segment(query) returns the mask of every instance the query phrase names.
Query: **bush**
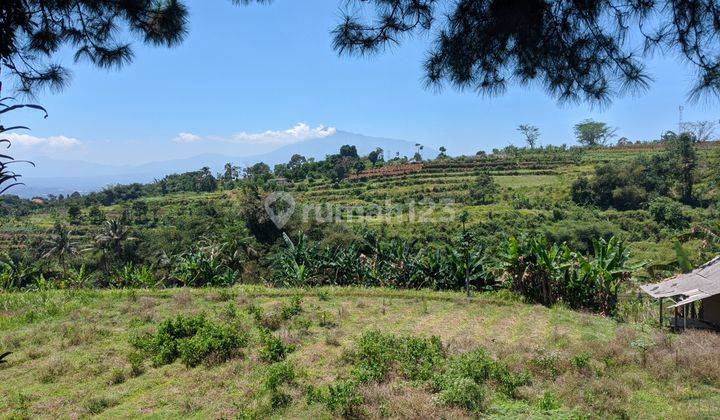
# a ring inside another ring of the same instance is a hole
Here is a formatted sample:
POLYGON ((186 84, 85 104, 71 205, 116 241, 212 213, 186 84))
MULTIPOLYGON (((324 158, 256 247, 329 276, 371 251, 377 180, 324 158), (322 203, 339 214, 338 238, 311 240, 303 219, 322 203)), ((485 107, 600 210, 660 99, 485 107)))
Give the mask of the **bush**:
POLYGON ((439 398, 445 405, 460 407, 472 411, 479 411, 483 408, 484 392, 481 386, 469 378, 463 377, 450 379, 439 394, 439 398))
POLYGON ((478 176, 470 187, 470 199, 473 204, 489 204, 494 203, 498 192, 498 186, 490 175, 486 173, 483 173, 478 176))
POLYGON ((683 228, 688 226, 690 219, 684 212, 681 204, 667 197, 658 197, 650 202, 648 210, 654 219, 654 220, 658 222, 674 228, 683 228))
POLYGON ((290 401, 291 397, 281 391, 283 385, 294 383, 296 377, 296 373, 293 365, 287 362, 271 364, 268 368, 264 382, 264 389, 269 392, 271 400, 271 405, 275 408, 287 405, 290 401))
POLYGON ((283 361, 287 355, 295 350, 295 345, 287 345, 279 338, 275 336, 268 330, 262 329, 260 335, 262 346, 260 350, 260 357, 264 362, 274 363, 283 361))
POLYGON ((287 320, 301 313, 302 311, 302 298, 299 296, 292 296, 288 304, 282 306, 280 313, 282 319, 287 320))
POLYGON ((181 315, 175 318, 166 320, 161 323, 154 335, 135 339, 133 344, 152 356, 153 362, 156 366, 172 363, 179 357, 188 368, 196 366, 204 361, 213 362, 225 361, 230 358, 242 347, 246 345, 247 337, 229 326, 220 324, 207 320, 204 316, 186 317, 181 315))
POLYGON ((441 341, 436 337, 427 338, 410 337, 397 337, 391 334, 385 334, 378 331, 371 331, 362 335, 357 344, 357 348, 354 357, 357 363, 354 373, 355 378, 361 383, 372 382, 380 382, 384 380, 392 366, 396 364, 403 377, 410 380, 429 380, 435 367, 443 357, 441 341))
POLYGON ((361 416, 360 407, 364 402, 363 396, 359 393, 357 383, 353 381, 339 381, 322 389, 308 388, 308 403, 318 402, 323 404, 334 414, 339 415, 345 418, 356 418, 361 416))

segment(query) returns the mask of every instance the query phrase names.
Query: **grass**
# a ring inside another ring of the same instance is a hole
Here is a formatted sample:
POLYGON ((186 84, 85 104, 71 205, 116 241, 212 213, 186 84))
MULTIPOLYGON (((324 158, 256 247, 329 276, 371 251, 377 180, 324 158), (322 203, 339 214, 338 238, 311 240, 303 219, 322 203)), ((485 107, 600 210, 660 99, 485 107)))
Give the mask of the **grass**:
POLYGON ((709 417, 720 411, 720 337, 696 332, 674 336, 645 324, 620 324, 610 319, 557 307, 529 306, 504 293, 480 294, 469 299, 458 293, 355 288, 277 289, 243 285, 230 289, 114 290, 58 291, 0 294, 0 348, 14 352, 0 368, 0 417, 77 417, 96 414, 105 417, 311 417, 324 418, 341 416, 348 404, 356 404, 349 414, 377 417, 463 417, 479 412, 490 417, 527 416, 580 417, 709 417), (530 380, 510 398, 493 379, 481 389, 461 377, 453 380, 437 395, 428 381, 406 379, 395 367, 380 381, 349 386, 355 364, 352 356, 364 334, 374 330, 399 337, 439 338, 447 361, 481 348, 514 373, 527 372, 530 380), (248 344, 226 361, 209 359, 190 369, 180 361, 156 367, 130 343, 139 334, 154 332, 164 319, 201 314, 214 322, 248 333, 248 344), (267 333, 283 345, 283 355, 264 359, 267 333), (320 401, 309 397, 308 387, 328 391, 320 401), (266 330, 262 321, 274 315, 273 330, 266 330), (482 405, 472 398, 482 395, 482 405), (645 365, 639 347, 645 352, 645 365))

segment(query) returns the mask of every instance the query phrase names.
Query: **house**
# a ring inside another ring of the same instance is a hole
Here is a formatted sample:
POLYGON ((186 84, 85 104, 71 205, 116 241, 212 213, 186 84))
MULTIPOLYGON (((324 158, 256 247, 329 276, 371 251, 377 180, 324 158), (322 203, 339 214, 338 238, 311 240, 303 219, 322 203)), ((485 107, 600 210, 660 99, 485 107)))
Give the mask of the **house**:
POLYGON ((689 273, 681 274, 659 283, 641 285, 641 289, 650 296, 660 301, 660 322, 663 326, 663 300, 668 299, 672 304, 668 307, 674 310, 674 316, 669 319, 670 328, 699 328, 720 330, 720 255, 689 273))

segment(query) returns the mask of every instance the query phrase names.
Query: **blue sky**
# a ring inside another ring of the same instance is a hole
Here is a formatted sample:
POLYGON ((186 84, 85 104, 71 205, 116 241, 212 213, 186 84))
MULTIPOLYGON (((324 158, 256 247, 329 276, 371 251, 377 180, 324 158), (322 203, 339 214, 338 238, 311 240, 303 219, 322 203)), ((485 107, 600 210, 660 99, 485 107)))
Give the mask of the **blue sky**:
POLYGON ((677 60, 656 58, 649 65, 654 82, 647 93, 616 99, 607 109, 598 110, 586 105, 559 105, 539 87, 513 87, 501 97, 483 98, 471 92, 458 92, 449 87, 439 93, 422 88, 422 61, 429 39, 420 38, 372 58, 339 57, 332 49, 330 31, 341 15, 336 0, 293 1, 279 0, 268 6, 235 7, 228 1, 190 0, 190 32, 184 44, 173 49, 146 47, 135 41, 135 61, 121 71, 98 70, 85 63, 70 66, 74 76, 69 88, 59 93, 43 94, 37 99, 50 110, 50 117, 45 121, 33 114, 15 114, 33 127, 29 137, 15 146, 16 155, 50 154, 57 158, 120 163, 162 160, 213 152, 242 155, 265 152, 282 144, 284 132, 302 122, 301 135, 291 134, 296 141, 331 127, 367 135, 405 139, 437 147, 445 145, 451 154, 468 153, 522 143, 515 127, 522 122, 539 126, 542 144, 573 144, 572 125, 586 118, 594 118, 619 128, 618 134, 634 140, 656 138, 660 132, 677 127, 679 105, 684 105, 684 120, 718 120, 717 102, 686 104, 692 73, 677 60))

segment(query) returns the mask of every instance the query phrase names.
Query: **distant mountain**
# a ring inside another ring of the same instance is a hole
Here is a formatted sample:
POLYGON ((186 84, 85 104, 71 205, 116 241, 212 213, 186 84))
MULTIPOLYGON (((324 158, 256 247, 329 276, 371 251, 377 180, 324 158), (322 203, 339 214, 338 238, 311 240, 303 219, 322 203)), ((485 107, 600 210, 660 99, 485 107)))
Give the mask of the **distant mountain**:
MULTIPOLYGON (((25 197, 66 194, 76 191, 83 193, 95 191, 112 184, 139 182, 146 183, 163 177, 169 174, 197 170, 206 166, 214 172, 220 172, 227 161, 242 168, 262 161, 272 167, 277 164, 287 162, 293 154, 300 154, 308 158, 324 159, 326 155, 337 153, 342 145, 355 145, 359 154, 365 155, 379 147, 384 149, 386 160, 397 155, 412 157, 417 149, 415 142, 403 140, 373 137, 342 131, 338 131, 331 136, 303 141, 287 145, 265 154, 246 156, 231 156, 220 154, 204 154, 182 159, 178 159, 134 165, 112 165, 78 161, 69 161, 46 158, 34 159, 36 167, 26 166, 16 168, 23 176, 22 181, 27 185, 14 188, 7 193, 25 197)), ((439 153, 436 149, 425 146, 422 155, 427 158, 433 158, 439 153)))
MULTIPOLYGON (((373 137, 342 131, 337 131, 334 135, 326 137, 309 140, 288 145, 268 153, 247 158, 243 158, 244 163, 254 163, 261 161, 271 166, 288 161, 293 154, 301 154, 307 158, 324 159, 326 155, 337 153, 342 145, 356 145, 359 155, 365 155, 379 147, 384 150, 386 159, 394 157, 397 152, 401 156, 412 158, 417 149, 414 142, 403 140, 373 137)), ((439 151, 425 146, 422 153, 425 157, 436 157, 439 151)))

